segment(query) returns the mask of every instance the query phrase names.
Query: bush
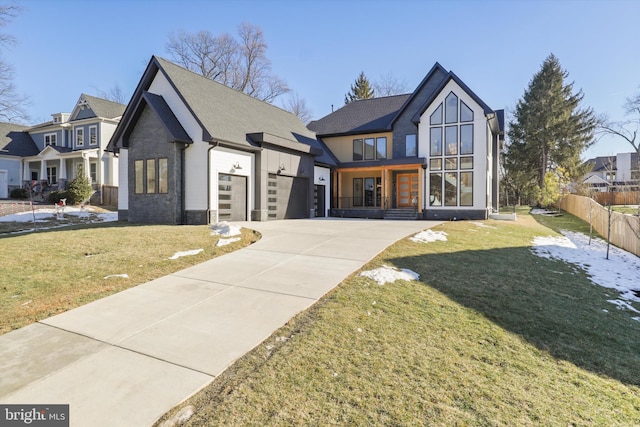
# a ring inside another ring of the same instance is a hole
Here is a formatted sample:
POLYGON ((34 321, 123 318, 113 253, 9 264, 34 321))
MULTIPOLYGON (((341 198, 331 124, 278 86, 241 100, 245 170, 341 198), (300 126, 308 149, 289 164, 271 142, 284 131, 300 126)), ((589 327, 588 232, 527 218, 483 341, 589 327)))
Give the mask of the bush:
POLYGON ((29 195, 27 190, 22 188, 15 188, 11 190, 10 194, 10 198, 15 199, 26 199, 30 196, 29 195))
POLYGON ((69 196, 66 204, 74 204, 79 203, 88 202, 92 195, 94 191, 92 187, 89 179, 84 172, 84 168, 80 167, 78 169, 78 176, 70 182, 68 188, 66 192, 69 196), (70 202, 71 199, 74 202, 70 202))

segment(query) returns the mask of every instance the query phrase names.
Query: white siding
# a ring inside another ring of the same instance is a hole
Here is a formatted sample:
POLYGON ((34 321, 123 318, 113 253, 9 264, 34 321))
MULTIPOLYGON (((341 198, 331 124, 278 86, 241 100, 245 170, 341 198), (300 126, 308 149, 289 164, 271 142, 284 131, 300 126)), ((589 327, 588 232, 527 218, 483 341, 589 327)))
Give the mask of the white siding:
POLYGON ((118 210, 128 210, 129 187, 128 186, 128 150, 124 148, 119 149, 119 155, 118 182, 119 182, 118 189, 118 210))

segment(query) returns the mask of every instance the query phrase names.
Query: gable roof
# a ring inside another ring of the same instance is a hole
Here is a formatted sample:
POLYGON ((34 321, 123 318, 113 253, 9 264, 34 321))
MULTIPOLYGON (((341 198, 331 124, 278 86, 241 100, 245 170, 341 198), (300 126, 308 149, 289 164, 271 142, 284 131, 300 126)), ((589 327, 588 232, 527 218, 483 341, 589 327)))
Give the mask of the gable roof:
POLYGON ((334 136, 360 133, 383 132, 387 131, 392 119, 410 96, 409 94, 399 95, 361 100, 351 102, 323 118, 312 122, 308 124, 308 128, 313 131, 319 136, 334 136))
MULTIPOLYGON (((122 143, 121 139, 126 128, 131 127, 135 107, 145 91, 149 89, 157 74, 162 73, 166 78, 199 125, 202 131, 202 140, 211 143, 220 143, 242 149, 255 150, 257 144, 246 135, 254 133, 265 133, 294 143, 293 148, 299 143, 307 144, 309 138, 315 140, 315 134, 305 127, 303 123, 293 114, 188 70, 159 57, 153 55, 146 69, 119 126, 112 137, 107 150, 117 151, 122 143)), ((306 150, 306 147, 299 146, 299 150, 306 150)))
POLYGON ((39 151, 35 143, 31 137, 26 131, 30 127, 11 123, 0 123, 0 155, 19 156, 17 157, 32 156, 37 155, 39 151))
MULTIPOLYGON (((590 159, 584 162, 586 163, 590 163, 593 165, 591 171, 592 172, 613 171, 617 171, 617 155, 610 156, 601 156, 590 159)), ((633 166, 638 164, 638 153, 630 152, 630 159, 633 170, 633 166)))
POLYGON ((480 106, 483 110, 485 115, 495 114, 495 112, 483 101, 454 73, 450 71, 445 78, 429 97, 422 105, 413 116, 412 120, 415 124, 419 122, 421 116, 436 98, 444 89, 448 83, 452 80, 480 106))
POLYGON ((122 116, 126 108, 126 105, 85 94, 81 94, 70 116, 71 121, 76 119, 81 109, 80 105, 85 105, 93 111, 93 116, 87 116, 82 118, 95 117, 107 118, 112 119, 117 118, 122 116))

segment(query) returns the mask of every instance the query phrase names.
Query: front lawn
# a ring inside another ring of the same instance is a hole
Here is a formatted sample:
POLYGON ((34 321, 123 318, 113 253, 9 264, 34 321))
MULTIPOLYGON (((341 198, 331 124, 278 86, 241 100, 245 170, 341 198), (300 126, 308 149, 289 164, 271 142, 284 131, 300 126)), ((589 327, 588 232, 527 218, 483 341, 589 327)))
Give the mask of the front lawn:
MULTIPOLYGON (((215 247, 220 236, 212 236, 208 226, 138 226, 126 223, 108 222, 109 223, 76 225, 42 230, 46 226, 40 222, 40 231, 24 234, 0 234, 0 334, 4 333, 142 283, 199 263, 255 242, 258 236, 249 230, 242 229, 242 240, 225 246, 215 247), (170 259, 176 252, 204 249, 200 254, 170 259)), ((32 227, 27 223, 1 223, 5 231, 32 227)), ((81 218, 69 220, 82 222, 81 218)))
MULTIPOLYGON (((407 239, 394 244, 362 269, 367 271, 386 264, 419 272, 419 281, 398 281, 383 285, 354 274, 307 312, 302 313, 226 371, 210 385, 179 407, 193 405, 195 413, 186 425, 493 425, 497 426, 552 425, 640 425, 640 323, 630 311, 618 309, 607 300, 615 299, 615 291, 594 285, 585 274, 565 262, 538 257, 532 253, 531 243, 535 236, 556 235, 552 228, 584 227, 573 216, 543 217, 544 226, 525 213, 518 212, 518 222, 449 222, 435 229, 446 232, 448 240, 417 244, 407 239)), ((179 408, 164 416, 169 419, 179 408)))

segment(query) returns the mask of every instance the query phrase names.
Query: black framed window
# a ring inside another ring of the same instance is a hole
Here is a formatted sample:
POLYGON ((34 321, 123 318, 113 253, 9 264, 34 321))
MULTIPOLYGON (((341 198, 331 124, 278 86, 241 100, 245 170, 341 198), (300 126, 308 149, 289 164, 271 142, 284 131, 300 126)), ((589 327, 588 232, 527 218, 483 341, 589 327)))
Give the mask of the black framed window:
POLYGON ((474 117, 473 111, 462 101, 460 101, 460 122, 469 122, 473 121, 474 117))
POLYGON ((467 154, 473 154, 474 149, 473 144, 473 127, 472 123, 467 125, 460 125, 460 154, 464 155, 467 154))
POLYGON ((445 98, 445 123, 454 123, 458 121, 458 97, 452 92, 445 98))
POLYGON ((432 127, 430 130, 430 156, 442 156, 442 127, 432 127))
POLYGON ((441 103, 431 115, 430 118, 430 125, 441 125, 442 123, 442 115, 443 107, 441 103))
POLYGON ((367 160, 374 160, 375 158, 375 139, 373 138, 365 138, 364 141, 364 159, 367 160))
POLYGON ((361 139, 354 139, 353 142, 353 160, 356 161, 363 160, 363 140, 361 139))
POLYGON ((414 134, 409 134, 411 135, 406 135, 405 140, 405 156, 408 157, 416 157, 417 155, 417 136, 414 134))
POLYGON ((376 158, 379 159, 386 159, 387 155, 387 138, 385 137, 380 137, 376 138, 376 158))

